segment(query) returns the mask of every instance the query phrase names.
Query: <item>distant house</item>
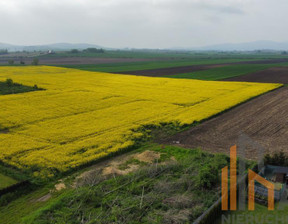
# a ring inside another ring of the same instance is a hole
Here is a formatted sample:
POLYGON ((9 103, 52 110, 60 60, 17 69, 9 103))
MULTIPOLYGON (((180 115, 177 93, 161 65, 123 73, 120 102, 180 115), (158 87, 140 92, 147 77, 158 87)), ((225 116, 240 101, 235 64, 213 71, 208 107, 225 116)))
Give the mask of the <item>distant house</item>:
POLYGON ((273 173, 275 177, 275 182, 281 183, 288 184, 288 167, 275 167, 275 170, 274 168, 273 173))
MULTIPOLYGON (((260 175, 269 181, 273 183, 274 183, 274 192, 275 192, 274 196, 275 200, 279 201, 280 200, 282 195, 287 187, 288 181, 288 167, 273 166, 267 165, 269 166, 265 166, 260 172, 259 175, 260 175)), ((255 193, 263 196, 266 197, 268 196, 268 189, 263 186, 259 183, 255 183, 255 193)))

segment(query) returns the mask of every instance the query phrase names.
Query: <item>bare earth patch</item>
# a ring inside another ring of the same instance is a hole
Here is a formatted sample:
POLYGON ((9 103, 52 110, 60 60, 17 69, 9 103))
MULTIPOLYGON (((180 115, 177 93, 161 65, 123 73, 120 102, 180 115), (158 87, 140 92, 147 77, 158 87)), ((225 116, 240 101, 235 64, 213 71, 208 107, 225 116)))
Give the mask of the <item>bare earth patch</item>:
POLYGON ((66 189, 66 185, 63 183, 59 183, 55 185, 56 192, 57 191, 59 191, 63 189, 66 189))
POLYGON ((242 81, 251 82, 270 83, 279 83, 288 84, 288 66, 286 67, 277 67, 268 69, 254 73, 236 77, 225 79, 225 81, 242 81))
POLYGON ((141 152, 143 153, 137 154, 135 155, 134 158, 140 161, 148 163, 152 163, 159 159, 160 159, 160 153, 159 153, 152 151, 146 150, 148 151, 141 152))
POLYGON ((139 165, 131 164, 128 168, 124 170, 120 170, 119 168, 113 167, 105 167, 102 172, 103 175, 106 176, 113 174, 116 175, 125 175, 134 171, 138 169, 139 167, 139 165))
MULTIPOLYGON (((72 187, 80 186, 88 182, 90 183, 92 182, 96 183, 111 176, 124 175, 128 174, 137 170, 140 168, 140 164, 129 163, 125 165, 125 169, 121 168, 121 165, 125 164, 130 161, 135 159, 143 163, 147 163, 147 165, 152 164, 156 162, 160 159, 160 153, 148 150, 140 153, 124 154, 110 159, 110 160, 99 163, 93 166, 87 171, 76 177, 75 182, 72 187)), ((175 157, 171 157, 170 161, 175 161, 175 157)), ((167 161, 162 162, 167 164, 167 161)))
MULTIPOLYGON (((288 153, 287 144, 288 146, 288 117, 287 113, 288 109, 288 87, 284 87, 256 98, 229 111, 221 115, 199 125, 169 138, 160 143, 176 145, 188 148, 201 148, 209 152, 216 153, 224 153, 229 154, 230 147, 237 144, 239 136, 243 133, 263 146, 267 151, 265 152, 283 151, 288 153)), ((255 149, 251 148, 248 148, 247 159, 257 159, 258 155, 255 149)))

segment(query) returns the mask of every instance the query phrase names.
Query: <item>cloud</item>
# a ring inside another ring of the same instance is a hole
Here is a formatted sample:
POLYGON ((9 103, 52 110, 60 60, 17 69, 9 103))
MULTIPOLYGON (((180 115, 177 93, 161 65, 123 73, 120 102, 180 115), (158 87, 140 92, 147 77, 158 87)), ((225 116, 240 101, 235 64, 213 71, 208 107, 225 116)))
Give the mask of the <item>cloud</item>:
POLYGON ((155 5, 161 7, 167 8, 173 10, 178 10, 182 11, 189 10, 201 10, 206 11, 204 10, 214 11, 220 13, 243 14, 244 12, 242 5, 243 2, 235 1, 229 1, 221 0, 223 1, 213 0, 215 1, 207 0, 177 0, 179 1, 171 0, 158 0, 160 1, 156 1, 155 5))
POLYGON ((1 33, 0 42, 9 42, 19 44, 35 44, 59 42, 85 42, 114 47, 152 47, 161 48, 177 46, 193 46, 206 45, 228 42, 241 42, 266 39, 278 41, 284 41, 288 33, 284 25, 287 20, 285 15, 288 9, 287 0, 163 0, 107 0, 103 1, 97 0, 0 0, 0 25, 1 33))

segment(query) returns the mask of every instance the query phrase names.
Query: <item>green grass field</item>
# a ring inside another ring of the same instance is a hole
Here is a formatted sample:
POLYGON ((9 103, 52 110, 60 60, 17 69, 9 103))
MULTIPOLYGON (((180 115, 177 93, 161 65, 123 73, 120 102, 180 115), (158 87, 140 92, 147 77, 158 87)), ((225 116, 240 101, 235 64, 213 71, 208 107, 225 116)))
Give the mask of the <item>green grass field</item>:
POLYGON ((7 176, 0 173, 0 189, 2 189, 8 187, 17 183, 18 181, 12 178, 7 176))
POLYGON ((8 205, 0 207, 0 223, 7 224, 18 224, 22 223, 21 219, 31 213, 35 212, 36 210, 41 208, 41 207, 46 205, 51 201, 40 201, 42 200, 36 201, 40 198, 48 194, 51 187, 50 185, 50 188, 46 186, 42 188, 26 194, 13 201, 8 205))
MULTIPOLYGON (((144 70, 162 68, 177 67, 193 65, 209 64, 213 64, 224 63, 224 60, 209 60, 211 61, 203 60, 197 61, 181 61, 169 62, 165 61, 159 62, 148 62, 126 63, 118 63, 99 65, 64 65, 60 67, 73 68, 83 70, 91 71, 112 72, 127 72, 129 75, 129 71, 144 70)), ((283 66, 288 66, 288 63, 281 63, 277 64, 247 64, 229 65, 222 67, 214 68, 206 70, 201 71, 197 71, 189 73, 165 76, 165 77, 172 78, 190 79, 211 80, 221 80, 232 77, 244 75, 260 71, 274 67, 283 66)), ((235 59, 232 59, 228 62, 235 62, 235 59)), ((228 63, 226 59, 225 62, 228 63)))
POLYGON ((90 71, 113 72, 125 72, 129 73, 129 71, 144 70, 163 68, 179 67, 184 66, 200 65, 211 64, 218 64, 231 63, 236 62, 247 61, 247 59, 205 59, 207 60, 200 59, 194 60, 186 60, 160 61, 146 62, 140 62, 118 63, 101 64, 95 65, 91 64, 85 65, 61 65, 61 67, 72 68, 90 71))

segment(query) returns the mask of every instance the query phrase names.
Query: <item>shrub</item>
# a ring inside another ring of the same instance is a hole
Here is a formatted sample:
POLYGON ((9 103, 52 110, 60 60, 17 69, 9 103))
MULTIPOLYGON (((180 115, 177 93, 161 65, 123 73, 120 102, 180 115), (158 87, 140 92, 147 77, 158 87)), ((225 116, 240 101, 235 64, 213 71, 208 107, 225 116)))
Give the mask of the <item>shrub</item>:
POLYGON ((73 49, 69 52, 72 53, 79 53, 79 50, 77 49, 73 49))
POLYGON ((14 60, 9 60, 8 63, 9 65, 13 65, 14 64, 14 60))
POLYGON ((197 185, 202 188, 209 189, 211 189, 216 183, 217 185, 218 179, 218 170, 211 166, 207 165, 208 166, 204 166, 200 169, 197 180, 197 185))
POLYGON ((8 50, 6 49, 0 49, 0 55, 3 55, 8 54, 8 50))
POLYGON ((104 50, 102 49, 92 48, 88 48, 84 50, 85 52, 94 53, 104 53, 104 50))
POLYGON ((288 155, 286 154, 282 151, 278 152, 274 152, 273 154, 266 154, 264 158, 264 163, 267 165, 285 166, 288 166, 288 155))
MULTIPOLYGON (((219 171, 222 168, 226 165, 227 165, 228 161, 227 162, 228 157, 224 155, 220 154, 216 154, 218 155, 213 156, 210 158, 207 159, 211 160, 206 162, 207 165, 201 167, 198 174, 196 181, 196 183, 199 187, 207 189, 211 189, 217 184, 220 182, 219 171)), ((204 156, 210 156, 212 155, 206 154, 201 155, 204 156)))
POLYGON ((9 87, 13 86, 14 83, 12 79, 7 79, 6 82, 7 86, 9 86, 9 87))
POLYGON ((39 63, 39 59, 38 58, 34 58, 32 62, 32 65, 38 65, 39 63))

